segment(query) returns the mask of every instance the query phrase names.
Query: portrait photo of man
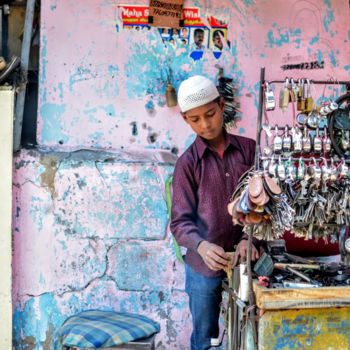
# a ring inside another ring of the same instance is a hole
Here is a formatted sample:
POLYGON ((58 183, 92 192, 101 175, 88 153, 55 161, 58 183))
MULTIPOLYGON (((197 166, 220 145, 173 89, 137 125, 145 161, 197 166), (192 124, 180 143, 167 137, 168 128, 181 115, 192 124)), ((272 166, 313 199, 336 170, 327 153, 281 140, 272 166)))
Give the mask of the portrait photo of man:
POLYGON ((191 28, 191 34, 190 38, 191 48, 192 51, 204 51, 207 46, 208 42, 208 30, 204 28, 191 28))
POLYGON ((226 44, 227 40, 227 29, 212 29, 211 31, 211 35, 210 48, 214 50, 215 51, 222 51, 222 50, 224 46, 224 41, 226 44))

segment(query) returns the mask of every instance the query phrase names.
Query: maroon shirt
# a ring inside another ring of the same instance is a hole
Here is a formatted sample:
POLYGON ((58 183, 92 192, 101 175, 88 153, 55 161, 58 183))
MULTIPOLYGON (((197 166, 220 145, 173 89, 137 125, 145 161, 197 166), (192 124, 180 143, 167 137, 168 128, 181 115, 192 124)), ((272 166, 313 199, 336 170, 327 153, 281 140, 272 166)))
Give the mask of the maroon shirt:
POLYGON ((209 277, 221 276, 222 272, 210 270, 197 252, 197 248, 200 242, 205 240, 223 247, 225 251, 232 251, 234 247, 240 240, 243 234, 240 226, 233 226, 232 219, 227 210, 227 205, 238 183, 239 177, 254 164, 255 141, 244 137, 229 134, 224 131, 226 140, 225 150, 222 159, 208 144, 204 139, 198 136, 194 142, 177 161, 173 177, 173 188, 171 220, 170 228, 179 245, 187 248, 185 260, 195 271, 209 277))

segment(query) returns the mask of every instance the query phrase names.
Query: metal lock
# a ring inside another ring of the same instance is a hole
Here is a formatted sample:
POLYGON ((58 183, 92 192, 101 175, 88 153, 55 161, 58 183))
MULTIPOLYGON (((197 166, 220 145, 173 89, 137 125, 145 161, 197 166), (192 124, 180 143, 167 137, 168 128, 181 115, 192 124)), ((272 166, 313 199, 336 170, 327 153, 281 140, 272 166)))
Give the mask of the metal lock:
POLYGON ((322 176, 322 180, 323 182, 327 182, 330 178, 331 173, 331 169, 328 167, 327 162, 326 160, 323 160, 323 164, 321 168, 322 176))
POLYGON ((277 175, 279 179, 283 181, 284 180, 286 179, 286 171, 285 166, 282 161, 280 156, 278 161, 277 170, 277 175))
POLYGON ((314 158, 314 162, 315 166, 314 164, 315 173, 314 178, 316 182, 320 182, 321 180, 322 173, 321 168, 318 164, 314 158))
POLYGON ((278 131, 278 127, 276 124, 275 129, 275 137, 273 143, 273 149, 275 153, 280 153, 282 150, 282 139, 280 135, 279 137, 278 131))
POLYGON ((337 175, 337 167, 335 166, 333 158, 331 158, 331 171, 330 180, 334 182, 335 181, 336 181, 338 176, 337 175))
POLYGON ((304 134, 302 140, 302 146, 303 152, 308 153, 310 153, 312 149, 311 139, 309 134, 307 128, 304 128, 304 134))
POLYGON ((331 140, 328 135, 328 131, 326 126, 324 127, 323 142, 323 149, 325 153, 330 153, 332 149, 332 144, 331 140))
POLYGON ((289 104, 290 98, 289 84, 289 80, 287 77, 283 86, 280 91, 279 100, 279 107, 281 108, 282 112, 285 112, 289 104))
POLYGON ((297 127, 293 127, 292 130, 292 134, 293 152, 295 154, 300 154, 302 150, 302 135, 299 128, 297 127))
POLYGON ((266 82, 265 85, 266 85, 265 92, 265 109, 268 111, 274 110, 276 105, 276 101, 275 99, 274 92, 271 90, 270 90, 268 82, 266 82))
POLYGON ((349 168, 347 164, 346 164, 344 159, 342 158, 341 164, 339 168, 339 173, 340 177, 346 177, 348 176, 349 168))
POLYGON ((317 127, 315 135, 313 139, 313 148, 315 153, 318 154, 322 152, 323 145, 322 144, 322 140, 319 135, 319 128, 317 127))
POLYGON ((305 164, 303 160, 301 158, 298 163, 297 174, 297 178, 298 180, 302 180, 304 178, 306 170, 305 164))
POLYGON ((269 174, 273 177, 276 177, 276 164, 274 158, 272 158, 270 163, 268 169, 269 174))
POLYGON ((310 112, 307 118, 307 124, 309 128, 314 129, 319 125, 319 115, 317 111, 316 110, 312 110, 314 111, 310 112))
POLYGON ((289 128, 288 124, 285 128, 285 132, 282 141, 282 148, 284 152, 290 152, 292 148, 292 138, 290 134, 289 133, 289 128))
POLYGON ((299 88, 297 84, 295 83, 293 79, 291 79, 291 81, 290 88, 291 86, 290 95, 290 102, 296 102, 298 98, 299 88))
POLYGON ((285 170, 286 178, 290 179, 291 180, 295 180, 297 175, 296 173, 297 171, 296 167, 292 164, 291 156, 285 163, 285 170))
POLYGON ((303 125, 305 125, 307 122, 307 114, 306 114, 302 112, 303 113, 299 113, 296 118, 298 123, 298 124, 303 125))
POLYGON ((309 112, 311 112, 313 109, 313 99, 311 95, 311 83, 309 79, 306 79, 307 85, 307 94, 305 100, 305 107, 304 111, 309 112))
POLYGON ((331 99, 330 100, 328 104, 328 108, 329 108, 331 112, 337 110, 338 108, 338 104, 331 99))
POLYGON ((327 116, 331 111, 331 110, 328 104, 323 105, 320 109, 320 111, 319 111, 322 116, 327 116))
POLYGON ((298 82, 299 91, 298 94, 297 106, 297 110, 302 111, 304 111, 305 107, 305 98, 304 83, 304 79, 300 80, 298 82))

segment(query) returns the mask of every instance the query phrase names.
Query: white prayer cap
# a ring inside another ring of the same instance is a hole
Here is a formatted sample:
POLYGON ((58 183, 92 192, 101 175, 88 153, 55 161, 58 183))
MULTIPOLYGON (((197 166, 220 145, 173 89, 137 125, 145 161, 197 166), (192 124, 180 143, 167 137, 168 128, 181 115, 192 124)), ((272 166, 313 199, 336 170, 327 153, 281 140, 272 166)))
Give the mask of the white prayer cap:
POLYGON ((213 101, 218 97, 219 97, 219 93, 215 85, 211 80, 203 76, 197 75, 189 78, 181 83, 178 92, 178 103, 180 108, 183 113, 194 108, 204 105, 213 101))

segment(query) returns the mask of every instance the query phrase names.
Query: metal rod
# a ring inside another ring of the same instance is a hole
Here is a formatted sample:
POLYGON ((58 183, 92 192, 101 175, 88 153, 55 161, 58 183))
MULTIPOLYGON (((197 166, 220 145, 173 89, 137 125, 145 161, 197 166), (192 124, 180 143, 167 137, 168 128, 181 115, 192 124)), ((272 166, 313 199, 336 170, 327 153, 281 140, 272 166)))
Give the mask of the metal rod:
POLYGON ((253 336, 254 345, 254 349, 257 350, 258 348, 258 339, 256 326, 255 315, 255 297, 253 289, 252 274, 251 265, 252 247, 253 227, 252 225, 249 229, 248 235, 248 239, 247 262, 248 284, 249 288, 248 292, 249 310, 249 317, 251 324, 253 336))
MULTIPOLYGON (((264 161, 265 160, 278 160, 287 161, 285 160, 297 161, 301 160, 305 162, 313 162, 314 160, 317 162, 323 162, 323 161, 327 162, 331 162, 332 160, 333 159, 334 163, 338 163, 342 161, 342 160, 336 160, 333 158, 327 158, 321 156, 316 158, 317 157, 304 158, 306 157, 290 157, 282 156, 280 157, 277 155, 273 156, 266 156, 260 157, 260 160, 264 161)), ((346 163, 350 164, 350 160, 343 160, 346 163)))
POLYGON ((262 67, 260 71, 260 83, 259 96, 258 109, 257 128, 256 139, 255 160, 255 169, 259 171, 259 165, 260 167, 259 160, 260 145, 261 133, 262 118, 263 110, 263 84, 265 80, 265 67, 262 67))
POLYGON ((22 83, 20 84, 19 89, 17 96, 15 110, 14 133, 13 150, 15 151, 19 150, 21 142, 22 129, 24 109, 26 90, 29 61, 33 21, 35 5, 35 0, 27 0, 26 14, 25 19, 23 38, 22 46, 21 51, 21 71, 23 79, 22 83))
MULTIPOLYGON (((350 81, 333 81, 325 80, 327 81, 321 80, 310 80, 310 83, 314 84, 339 85, 349 85, 350 83, 350 81)), ((268 84, 279 83, 285 83, 285 80, 271 80, 266 82, 270 83, 268 84)), ((298 80, 297 78, 296 80, 298 80)))

